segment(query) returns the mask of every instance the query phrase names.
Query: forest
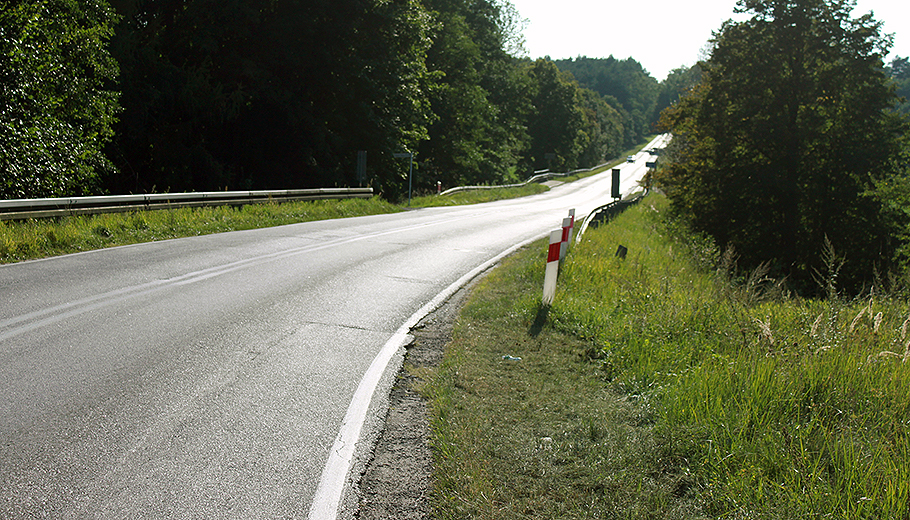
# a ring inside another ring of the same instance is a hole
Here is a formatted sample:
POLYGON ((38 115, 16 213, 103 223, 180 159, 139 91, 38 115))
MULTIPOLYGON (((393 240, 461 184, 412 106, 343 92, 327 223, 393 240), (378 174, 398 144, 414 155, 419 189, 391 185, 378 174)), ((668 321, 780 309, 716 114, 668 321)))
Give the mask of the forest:
POLYGON ((508 0, 47 0, 0 2, 0 199, 159 192, 369 186, 392 203, 408 190, 408 153, 415 159, 413 186, 417 193, 459 185, 512 183, 543 169, 563 171, 602 164, 657 131, 675 135, 654 178, 682 220, 737 258, 744 269, 763 269, 806 294, 818 289, 818 279, 835 279, 853 292, 878 283, 896 270, 910 273, 910 61, 900 56, 884 64, 892 40, 872 14, 851 19, 852 0, 739 0, 736 10, 753 15, 745 22, 728 21, 716 32, 701 63, 675 70, 659 83, 633 58, 528 59, 523 51, 522 17, 508 0))
POLYGON ((412 153, 416 162, 415 188, 513 182, 543 168, 562 170, 598 165, 652 133, 660 84, 632 59, 532 60, 522 56, 521 16, 507 0, 97 0, 47 0, 20 2, 0 1, 0 198, 12 198, 239 189, 278 189, 368 185, 392 201, 401 196, 407 183, 408 164, 392 154, 412 153), (365 176, 358 177, 358 152, 366 157, 365 176))

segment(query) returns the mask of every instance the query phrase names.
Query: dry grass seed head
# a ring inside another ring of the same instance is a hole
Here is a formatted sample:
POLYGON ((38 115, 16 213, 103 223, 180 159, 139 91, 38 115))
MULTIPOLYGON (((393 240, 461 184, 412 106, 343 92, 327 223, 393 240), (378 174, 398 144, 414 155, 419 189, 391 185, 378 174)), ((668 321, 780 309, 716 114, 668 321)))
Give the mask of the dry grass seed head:
POLYGON ((770 323, 770 317, 767 317, 767 322, 761 320, 756 318, 754 321, 758 324, 762 337, 766 340, 772 345, 774 344, 774 339, 773 334, 771 330, 770 323))
POLYGON ((863 307, 857 315, 852 321, 848 329, 848 332, 851 333, 853 332, 855 327, 858 322, 865 314, 867 310, 867 307, 863 307))
POLYGON ((906 339, 907 333, 908 324, 910 324, 910 316, 908 316, 908 317, 903 323, 901 327, 901 334, 900 338, 902 342, 906 339))
POLYGON ((812 325, 809 333, 810 337, 815 337, 817 334, 818 328, 820 324, 823 317, 823 313, 820 313, 812 325))

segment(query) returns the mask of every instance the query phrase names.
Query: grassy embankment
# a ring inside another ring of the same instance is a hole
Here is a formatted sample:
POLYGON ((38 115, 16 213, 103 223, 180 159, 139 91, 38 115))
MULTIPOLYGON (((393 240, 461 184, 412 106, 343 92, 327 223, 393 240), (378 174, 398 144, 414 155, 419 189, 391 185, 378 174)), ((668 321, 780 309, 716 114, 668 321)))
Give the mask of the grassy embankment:
POLYGON ((546 314, 539 306, 546 246, 542 242, 513 256, 481 281, 464 308, 441 368, 423 373, 423 392, 431 399, 435 476, 434 505, 437 518, 907 518, 910 513, 910 353, 908 302, 877 293, 855 300, 805 300, 785 296, 758 273, 734 281, 715 250, 701 242, 667 230, 663 198, 652 196, 608 225, 589 231, 563 264, 555 303, 546 314), (624 261, 613 255, 620 243, 630 249, 624 261))

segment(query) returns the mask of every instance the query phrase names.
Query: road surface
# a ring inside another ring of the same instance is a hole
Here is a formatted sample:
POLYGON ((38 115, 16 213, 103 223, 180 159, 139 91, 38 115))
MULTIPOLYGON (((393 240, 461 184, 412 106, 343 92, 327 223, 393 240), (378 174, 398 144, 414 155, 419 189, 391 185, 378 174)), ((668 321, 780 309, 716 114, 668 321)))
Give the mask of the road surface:
MULTIPOLYGON (((313 518, 350 517, 357 501, 346 484, 367 453, 391 377, 398 365, 409 324, 432 306, 444 290, 458 284, 516 244, 539 238, 558 226, 570 207, 580 216, 610 200, 610 172, 527 198, 465 207, 422 209, 399 214, 315 222, 136 245, 0 266, 0 504, 0 518, 206 518, 313 518)), ((622 167, 625 193, 636 188, 629 178, 643 175, 646 153, 622 167)))

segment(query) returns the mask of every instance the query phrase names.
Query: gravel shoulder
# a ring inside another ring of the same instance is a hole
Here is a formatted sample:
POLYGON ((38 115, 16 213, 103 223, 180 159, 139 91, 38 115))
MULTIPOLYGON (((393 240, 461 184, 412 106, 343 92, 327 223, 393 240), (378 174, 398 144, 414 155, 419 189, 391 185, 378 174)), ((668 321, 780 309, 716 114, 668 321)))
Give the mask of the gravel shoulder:
POLYGON ((360 520, 422 520, 430 518, 429 494, 432 471, 432 456, 429 444, 429 431, 426 400, 413 389, 419 379, 411 373, 414 368, 435 367, 442 361, 446 345, 451 341, 453 325, 464 302, 472 287, 472 283, 457 292, 435 311, 423 319, 411 332, 415 339, 407 349, 403 365, 390 393, 388 414, 382 432, 375 445, 372 459, 367 465, 359 485, 361 495, 359 507, 355 517, 360 520))

